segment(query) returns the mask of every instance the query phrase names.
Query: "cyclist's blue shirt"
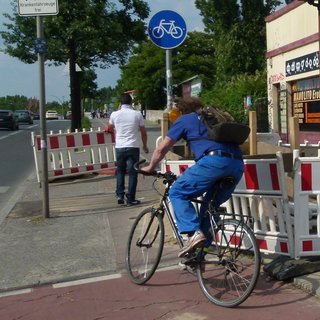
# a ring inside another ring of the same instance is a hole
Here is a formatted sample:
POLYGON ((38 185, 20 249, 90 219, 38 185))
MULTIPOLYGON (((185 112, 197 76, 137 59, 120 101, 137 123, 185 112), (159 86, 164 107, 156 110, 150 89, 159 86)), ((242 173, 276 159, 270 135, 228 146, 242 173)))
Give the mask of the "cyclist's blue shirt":
POLYGON ((169 130, 167 134, 168 137, 176 141, 183 139, 189 142, 190 147, 195 156, 196 161, 200 159, 206 152, 216 150, 220 150, 237 155, 242 155, 242 152, 237 144, 229 143, 221 143, 211 140, 204 139, 191 141, 194 139, 201 137, 206 138, 208 137, 206 128, 204 124, 199 120, 197 113, 193 112, 182 116, 177 119, 169 130), (199 128, 199 123, 200 125, 200 131, 199 128))

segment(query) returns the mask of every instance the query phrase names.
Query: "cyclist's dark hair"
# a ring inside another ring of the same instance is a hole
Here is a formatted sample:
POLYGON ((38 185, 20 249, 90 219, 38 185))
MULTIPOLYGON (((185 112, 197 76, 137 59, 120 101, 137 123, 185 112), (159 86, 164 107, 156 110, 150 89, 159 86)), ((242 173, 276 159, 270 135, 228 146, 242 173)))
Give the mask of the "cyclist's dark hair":
POLYGON ((132 98, 130 94, 128 93, 124 93, 121 97, 120 99, 121 105, 124 104, 131 105, 132 103, 132 98))
POLYGON ((177 100, 176 101, 176 107, 181 113, 182 114, 187 114, 198 111, 200 109, 204 106, 203 105, 199 98, 195 97, 188 97, 184 98, 181 98, 177 100))

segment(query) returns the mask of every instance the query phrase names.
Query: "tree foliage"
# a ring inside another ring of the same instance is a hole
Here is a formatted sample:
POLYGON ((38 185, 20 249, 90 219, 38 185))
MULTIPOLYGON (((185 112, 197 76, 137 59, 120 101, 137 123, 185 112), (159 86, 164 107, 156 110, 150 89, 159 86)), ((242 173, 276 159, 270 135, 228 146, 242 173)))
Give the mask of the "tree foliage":
POLYGON ((144 104, 149 108, 157 108, 162 107, 165 103, 165 94, 164 89, 166 85, 165 72, 165 51, 162 49, 157 47, 149 41, 146 41, 139 46, 135 51, 133 56, 131 57, 126 65, 121 66, 121 78, 118 82, 118 91, 122 92, 130 90, 136 90, 136 95, 135 99, 144 104))
POLYGON ((174 76, 177 80, 178 83, 183 81, 196 75, 200 77, 203 83, 203 87, 206 89, 211 88, 214 84, 216 80, 216 61, 214 43, 214 38, 211 34, 207 34, 202 32, 190 32, 185 42, 176 49, 173 57, 174 65, 173 69, 175 73, 174 76))
POLYGON ((116 95, 116 89, 113 88, 109 86, 109 87, 102 88, 97 91, 96 100, 102 105, 106 104, 108 109, 108 110, 115 106, 113 106, 116 95))
MULTIPOLYGON (((136 99, 148 108, 155 109, 162 109, 166 104, 166 65, 165 50, 155 46, 151 41, 147 41, 137 47, 133 55, 129 60, 127 64, 121 67, 121 78, 117 85, 120 92, 136 89, 136 99)), ((211 36, 200 32, 189 33, 184 43, 177 48, 172 50, 172 64, 173 84, 176 85, 193 76, 197 75, 202 79, 205 86, 209 87, 213 85, 215 77, 215 66, 213 44, 211 36)))
POLYGON ((205 90, 202 96, 205 103, 219 105, 228 111, 239 121, 246 122, 247 118, 243 105, 243 98, 251 94, 253 101, 267 96, 267 82, 265 61, 266 41, 265 18, 274 11, 281 1, 275 0, 195 0, 196 5, 202 15, 206 33, 213 35, 214 54, 216 69, 214 86, 209 90, 205 90))
POLYGON ((195 0, 196 6, 200 10, 205 26, 205 31, 214 35, 215 55, 217 70, 217 76, 219 81, 227 81, 237 74, 255 74, 257 70, 263 70, 265 63, 266 37, 265 24, 265 17, 275 10, 276 6, 281 2, 277 0, 208 0, 195 0))
MULTIPOLYGON (((265 18, 275 10, 280 1, 272 0, 195 0, 196 5, 202 15, 205 28, 204 32, 191 32, 180 46, 172 50, 172 61, 173 83, 178 84, 195 75, 199 75, 203 82, 203 99, 208 103, 212 101, 225 107, 240 121, 245 121, 246 115, 243 111, 243 96, 252 95, 254 99, 266 96, 266 90, 267 86, 265 70, 265 61, 266 41, 265 18)), ((151 108, 161 108, 166 105, 166 94, 164 90, 166 86, 165 69, 165 52, 148 41, 138 47, 126 65, 122 66, 122 72, 121 79, 118 83, 120 91, 136 89, 138 100, 151 108)))
MULTIPOLYGON (((104 0, 76 0, 78 1, 59 0, 59 14, 45 18, 44 31, 47 44, 46 58, 56 65, 69 61, 72 114, 72 129, 81 128, 80 100, 80 80, 76 70, 76 63, 85 71, 89 70, 93 71, 95 67, 105 68, 116 63, 124 63, 135 43, 145 39, 145 28, 144 19, 149 15, 149 8, 146 2, 142 0, 119 0, 115 2, 104 0)), ((6 47, 5 52, 12 56, 17 58, 26 63, 34 63, 37 58, 33 48, 36 35, 36 20, 32 17, 21 17, 16 14, 12 16, 5 14, 9 21, 3 25, 8 29, 0 32, 6 47)), ((12 2, 12 6, 16 8, 16 1, 12 2)))
POLYGON ((0 97, 0 109, 4 110, 5 109, 13 110, 13 111, 17 110, 21 110, 28 109, 29 104, 30 106, 29 100, 27 97, 18 95, 14 95, 16 96, 12 96, 0 97))

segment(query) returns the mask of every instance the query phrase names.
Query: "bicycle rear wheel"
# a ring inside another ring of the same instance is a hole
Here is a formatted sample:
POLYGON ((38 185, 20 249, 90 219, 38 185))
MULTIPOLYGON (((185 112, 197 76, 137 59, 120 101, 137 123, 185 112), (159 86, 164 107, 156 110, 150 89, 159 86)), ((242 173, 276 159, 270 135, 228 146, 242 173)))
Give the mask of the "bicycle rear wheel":
POLYGON ((160 261, 164 244, 164 235, 163 212, 150 207, 141 212, 135 221, 131 229, 128 240, 126 252, 126 266, 129 278, 133 282, 137 284, 144 284, 152 277, 160 261))
POLYGON ((217 305, 225 307, 234 307, 240 304, 246 300, 254 289, 260 273, 260 254, 257 242, 253 232, 247 225, 240 221, 231 219, 223 220, 216 234, 215 240, 209 250, 204 259, 199 255, 197 270, 197 274, 200 286, 203 292, 210 301, 217 305))

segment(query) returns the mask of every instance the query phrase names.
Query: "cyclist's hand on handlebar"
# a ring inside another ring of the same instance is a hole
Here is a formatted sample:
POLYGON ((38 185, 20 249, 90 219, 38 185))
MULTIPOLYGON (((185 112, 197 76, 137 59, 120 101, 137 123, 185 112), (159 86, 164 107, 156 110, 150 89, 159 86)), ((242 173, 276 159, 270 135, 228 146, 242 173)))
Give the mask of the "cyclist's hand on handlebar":
POLYGON ((152 169, 150 165, 148 165, 142 168, 140 168, 140 172, 143 174, 148 175, 155 175, 156 173, 157 172, 153 169, 152 169))
POLYGON ((156 175, 156 171, 152 169, 151 169, 150 165, 148 165, 142 168, 140 168, 140 165, 146 162, 145 158, 144 160, 142 160, 134 164, 134 166, 135 170, 136 170, 140 173, 144 175, 156 175))

